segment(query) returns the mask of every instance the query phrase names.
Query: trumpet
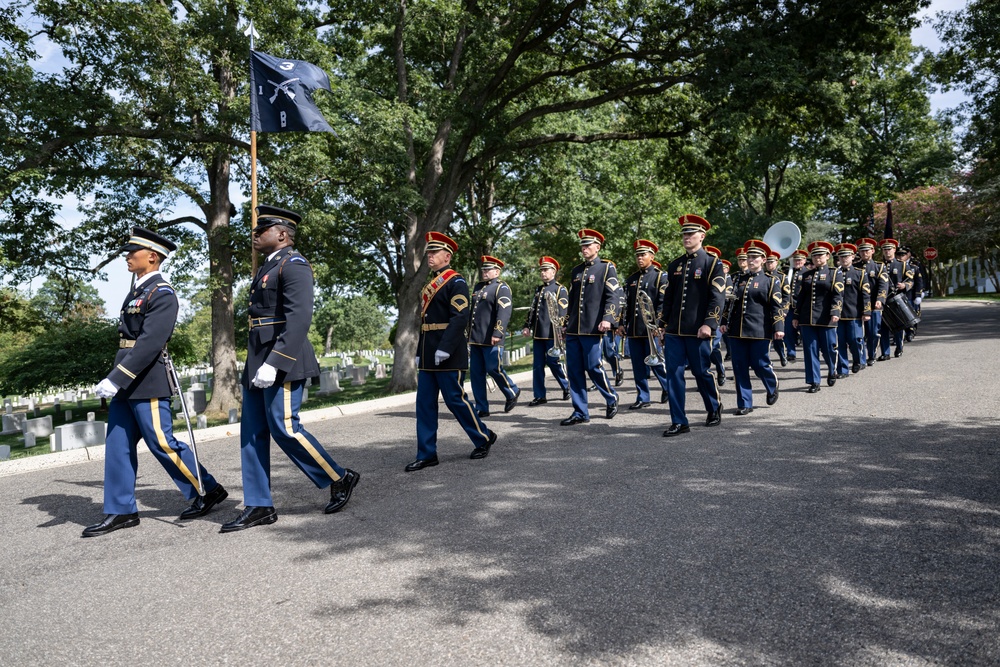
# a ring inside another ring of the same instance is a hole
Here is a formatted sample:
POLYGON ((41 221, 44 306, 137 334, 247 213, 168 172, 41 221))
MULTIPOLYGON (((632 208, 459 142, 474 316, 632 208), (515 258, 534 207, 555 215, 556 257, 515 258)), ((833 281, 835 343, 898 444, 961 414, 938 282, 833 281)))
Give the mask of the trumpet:
POLYGON ((652 367, 665 365, 665 359, 658 344, 658 340, 655 333, 658 329, 657 320, 652 300, 648 294, 640 288, 637 291, 636 297, 641 317, 646 328, 646 333, 651 352, 644 360, 645 365, 652 367))
POLYGON ((544 295, 545 304, 552 328, 552 332, 554 345, 546 354, 555 359, 563 358, 565 352, 565 341, 561 329, 561 318, 559 315, 559 307, 556 293, 552 292, 545 292, 544 295))

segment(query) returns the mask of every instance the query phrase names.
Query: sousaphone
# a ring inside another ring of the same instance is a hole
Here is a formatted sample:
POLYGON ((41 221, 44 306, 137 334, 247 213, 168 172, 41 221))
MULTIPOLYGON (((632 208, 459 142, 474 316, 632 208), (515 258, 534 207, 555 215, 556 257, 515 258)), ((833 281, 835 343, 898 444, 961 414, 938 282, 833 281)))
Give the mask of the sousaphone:
POLYGON ((779 221, 771 226, 766 232, 762 240, 774 251, 778 253, 781 259, 789 257, 799 246, 802 236, 799 227, 794 223, 790 221, 779 221))

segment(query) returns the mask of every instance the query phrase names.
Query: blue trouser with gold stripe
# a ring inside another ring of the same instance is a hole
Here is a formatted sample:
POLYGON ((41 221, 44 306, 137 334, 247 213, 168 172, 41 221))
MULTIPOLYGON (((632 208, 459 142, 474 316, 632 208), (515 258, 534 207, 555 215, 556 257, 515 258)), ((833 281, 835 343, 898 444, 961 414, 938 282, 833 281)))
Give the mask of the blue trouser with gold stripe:
MULTIPOLYGON (((685 408, 685 399, 686 383, 684 374, 685 366, 689 365, 708 413, 712 413, 720 409, 720 398, 715 376, 710 369, 711 338, 701 339, 694 336, 685 336, 666 334, 664 338, 664 350, 666 358, 665 372, 668 379, 671 424, 688 424, 685 408)), ((730 346, 734 340, 730 338, 730 346)))
POLYGON ((474 447, 486 445, 489 431, 478 416, 473 406, 468 400, 463 387, 465 371, 455 370, 429 371, 419 369, 416 402, 417 460, 425 460, 435 457, 437 452, 438 408, 438 397, 440 393, 446 405, 472 440, 474 447))
POLYGON ((574 414, 589 419, 587 375, 589 376, 605 399, 608 406, 613 405, 617 399, 617 393, 612 389, 602 364, 602 349, 605 336, 567 335, 566 340, 566 352, 567 372, 570 388, 574 414))
POLYGON ((879 349, 878 345, 881 327, 882 318, 882 314, 881 310, 872 309, 871 314, 871 319, 864 323, 865 353, 865 362, 874 361, 878 355, 879 349))
POLYGON ((319 488, 326 488, 343 476, 345 471, 334 460, 313 435, 300 426, 299 413, 305 380, 273 385, 264 389, 244 387, 240 434, 244 505, 248 507, 273 507, 270 484, 270 446, 272 438, 291 460, 319 488))
MULTIPOLYGON (((137 512, 135 489, 138 465, 136 444, 141 437, 187 499, 192 500, 198 496, 194 456, 189 446, 175 438, 172 431, 172 417, 169 398, 153 399, 128 399, 116 397, 109 402, 105 457, 104 514, 128 514, 137 512)), ((204 489, 209 492, 217 486, 217 482, 202 466, 201 473, 204 489)))
POLYGON ((502 367, 503 345, 492 346, 470 345, 470 378, 476 409, 481 412, 489 412, 489 405, 486 378, 487 374, 493 378, 497 386, 507 399, 513 398, 519 389, 502 367))
POLYGON ((836 375, 837 351, 837 326, 828 327, 805 325, 801 325, 800 330, 801 335, 807 384, 820 384, 822 378, 821 367, 821 357, 828 367, 828 376, 836 375))
POLYGON ((629 339, 629 348, 634 378, 637 391, 637 400, 645 403, 650 401, 649 376, 652 370, 663 391, 668 391, 668 383, 664 365, 648 366, 644 360, 651 354, 648 337, 636 337, 629 339))
POLYGON ((561 388, 565 390, 569 388, 568 380, 558 358, 547 355, 554 346, 554 341, 550 339, 537 339, 533 340, 533 382, 532 389, 534 398, 546 398, 545 377, 545 367, 547 366, 561 388))
POLYGON ((854 363, 860 364, 864 363, 864 344, 862 323, 855 320, 849 320, 839 319, 837 327, 839 361, 837 365, 838 374, 850 374, 850 365, 848 357, 848 351, 852 355, 854 363))
POLYGON ((757 339, 739 338, 730 336, 730 346, 732 357, 732 364, 737 390, 737 408, 752 408, 753 404, 750 372, 751 368, 762 382, 768 394, 773 394, 777 388, 777 378, 768 354, 772 343, 766 339, 757 339))

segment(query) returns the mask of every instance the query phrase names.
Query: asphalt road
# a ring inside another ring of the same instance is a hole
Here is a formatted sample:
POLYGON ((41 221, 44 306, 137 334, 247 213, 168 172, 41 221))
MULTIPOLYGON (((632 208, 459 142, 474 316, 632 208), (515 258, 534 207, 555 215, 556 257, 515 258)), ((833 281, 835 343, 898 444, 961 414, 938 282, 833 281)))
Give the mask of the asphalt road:
MULTIPOLYGON (((689 381, 692 433, 669 440, 660 436, 669 420, 665 405, 575 427, 557 425, 571 410, 562 400, 529 410, 526 398, 514 412, 488 420, 500 437, 487 460, 470 461, 471 445, 443 407, 439 466, 416 473, 402 472, 415 453, 413 409, 378 412, 309 426, 340 462, 363 473, 361 482, 344 513, 322 515, 327 497, 276 451, 272 468, 278 523, 222 536, 218 526, 233 516, 242 494, 236 437, 201 445, 204 462, 232 493, 220 511, 184 525, 174 520, 185 504, 163 470, 147 454, 140 460, 140 527, 82 540, 80 530, 101 518, 101 461, 0 478, 5 505, 0 532, 1 665, 283 664, 304 665, 1000 665, 1000 355, 1000 306, 973 302, 927 303, 920 335, 901 358, 881 363, 814 395, 806 395, 802 362, 779 370, 782 399, 747 416, 736 418, 732 381, 723 389, 726 408, 721 427, 706 430, 702 405, 689 381)), ((627 376, 622 403, 635 400, 627 376)))

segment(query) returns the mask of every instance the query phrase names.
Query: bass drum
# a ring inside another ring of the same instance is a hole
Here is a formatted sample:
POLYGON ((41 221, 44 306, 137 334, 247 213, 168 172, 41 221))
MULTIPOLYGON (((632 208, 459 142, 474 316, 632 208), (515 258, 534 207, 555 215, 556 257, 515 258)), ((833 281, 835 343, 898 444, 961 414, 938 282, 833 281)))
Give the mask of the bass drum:
POLYGON ((883 321, 891 332, 895 333, 912 327, 920 322, 920 318, 916 313, 909 301, 904 294, 899 293, 889 298, 886 302, 883 311, 883 321))

